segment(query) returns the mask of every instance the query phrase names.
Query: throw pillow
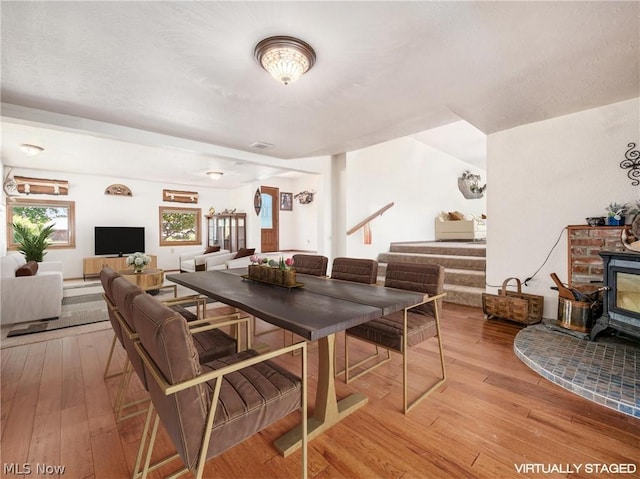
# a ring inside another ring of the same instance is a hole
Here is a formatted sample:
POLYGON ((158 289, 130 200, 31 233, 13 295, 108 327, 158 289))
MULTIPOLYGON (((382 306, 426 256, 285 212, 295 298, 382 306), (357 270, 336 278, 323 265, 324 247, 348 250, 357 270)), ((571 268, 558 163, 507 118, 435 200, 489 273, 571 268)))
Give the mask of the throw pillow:
POLYGON ((448 220, 451 221, 459 221, 464 220, 464 215, 461 213, 457 211, 453 211, 455 212, 449 212, 448 215, 448 220))
POLYGON ((218 245, 216 246, 208 246, 205 250, 203 254, 207 254, 216 252, 220 251, 220 246, 218 245))
POLYGON ((25 276, 33 276, 37 273, 38 267, 38 263, 35 261, 28 261, 27 263, 16 270, 15 275, 16 277, 25 276))
POLYGON ((255 248, 248 249, 246 248, 243 248, 239 249, 234 259, 236 259, 244 257, 253 255, 255 251, 255 248))

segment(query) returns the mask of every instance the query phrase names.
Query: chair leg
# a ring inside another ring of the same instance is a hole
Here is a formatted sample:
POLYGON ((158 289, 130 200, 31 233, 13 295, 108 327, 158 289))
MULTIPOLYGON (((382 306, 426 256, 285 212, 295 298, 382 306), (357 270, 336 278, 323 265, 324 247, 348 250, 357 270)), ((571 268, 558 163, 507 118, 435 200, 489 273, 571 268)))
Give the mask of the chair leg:
POLYGON ((370 372, 391 360, 390 351, 384 348, 387 354, 385 358, 379 361, 353 376, 350 376, 350 371, 366 363, 379 357, 381 354, 379 350, 378 345, 374 345, 376 349, 375 353, 352 365, 349 365, 348 344, 348 339, 349 335, 345 333, 345 383, 349 383, 370 372))
MULTIPOLYGON (((155 418, 148 446, 147 445, 147 438, 149 434, 149 427, 155 412, 153 405, 151 404, 148 409, 144 427, 137 454, 132 479, 145 479, 148 473, 160 468, 178 458, 180 454, 175 454, 159 461, 151 466, 150 462, 151 456, 155 443, 159 421, 159 416, 155 413, 155 418), (144 465, 141 463, 146 449, 147 454, 145 458, 144 465), (139 469, 142 465, 142 470, 139 469)), ((186 467, 169 477, 177 477, 187 472, 186 467)))
POLYGON ((109 374, 109 370, 113 356, 114 351, 117 340, 116 334, 114 334, 109 353, 107 361, 103 375, 103 379, 109 379, 113 377, 119 376, 123 374, 124 370, 114 373, 109 374))
MULTIPOLYGON (((408 365, 407 350, 406 343, 403 355, 403 407, 405 415, 415 406, 421 401, 446 382, 446 375, 444 353, 441 335, 439 314, 436 300, 433 302, 436 330, 436 334, 438 342, 440 362, 442 378, 433 383, 429 388, 418 397, 408 404, 408 370, 407 372, 408 365)), ((405 319, 405 326, 406 324, 406 317, 405 319)))
POLYGON ((122 378, 116 397, 114 409, 114 413, 116 416, 116 423, 145 413, 148 409, 137 410, 131 413, 124 415, 126 409, 151 401, 147 398, 125 403, 126 392, 130 383, 131 377, 134 371, 130 361, 127 361, 126 369, 122 378))

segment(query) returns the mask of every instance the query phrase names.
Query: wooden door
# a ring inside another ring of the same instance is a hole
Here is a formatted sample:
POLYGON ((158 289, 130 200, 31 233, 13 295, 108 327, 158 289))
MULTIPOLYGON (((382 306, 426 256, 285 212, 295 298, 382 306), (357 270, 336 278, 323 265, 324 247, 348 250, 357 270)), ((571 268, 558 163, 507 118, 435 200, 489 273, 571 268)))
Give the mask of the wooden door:
POLYGON ((261 252, 273 252, 278 251, 279 247, 279 188, 261 186, 262 204, 262 208, 260 213, 261 227, 261 252))

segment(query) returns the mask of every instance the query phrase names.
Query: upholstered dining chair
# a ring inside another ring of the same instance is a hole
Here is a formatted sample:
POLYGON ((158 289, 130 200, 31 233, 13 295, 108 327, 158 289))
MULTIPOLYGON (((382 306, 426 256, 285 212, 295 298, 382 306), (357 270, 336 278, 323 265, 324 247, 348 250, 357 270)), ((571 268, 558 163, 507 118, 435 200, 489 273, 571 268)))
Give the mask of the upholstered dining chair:
POLYGON ((296 254, 292 256, 294 267, 297 273, 318 276, 326 276, 328 264, 328 258, 321 255, 300 254, 296 254))
POLYGON ((116 308, 112 293, 112 283, 114 279, 120 276, 116 271, 109 267, 104 267, 101 271, 100 278, 103 289, 102 295, 107 307, 107 312, 114 334, 105 368, 103 375, 104 380, 123 374, 125 370, 114 373, 109 373, 110 368, 116 343, 117 341, 124 347, 121 328, 119 322, 116 317, 115 310, 116 308))
POLYGON ((389 263, 386 270, 385 287, 402 289, 424 293, 429 296, 423 302, 346 330, 345 339, 345 380, 347 384, 390 360, 390 350, 403 355, 403 410, 406 414, 419 402, 442 385, 446 379, 444 355, 440 327, 440 312, 445 294, 443 291, 445 268, 439 265, 400 263, 389 263), (424 392, 412 401, 408 403, 408 349, 424 341, 435 337, 438 341, 441 376, 424 392), (371 343, 376 346, 376 353, 353 365, 349 365, 349 338, 354 338, 371 343), (378 357, 377 346, 387 349, 387 358, 374 364, 370 367, 353 376, 349 376, 352 370, 378 357))
MULTIPOLYGON (((127 389, 134 370, 144 387, 148 391, 148 383, 141 360, 135 349, 134 344, 138 339, 133 320, 133 301, 137 296, 145 294, 141 289, 123 277, 119 277, 112 281, 112 292, 116 307, 115 314, 121 327, 123 344, 127 355, 128 362, 116 396, 114 411, 116 415, 116 420, 121 421, 145 412, 145 410, 137 410, 125 415, 125 410, 149 400, 146 398, 128 403, 124 402, 127 389)), ((187 322, 193 333, 193 342, 200 362, 206 362, 235 353, 238 349, 238 340, 218 328, 225 326, 234 325, 244 322, 247 327, 248 318, 236 313, 227 315, 198 319, 187 322)), ((165 306, 176 306, 177 300, 165 301, 165 306)), ((179 301, 183 305, 187 300, 193 302, 193 298, 187 298, 179 301)))
POLYGON ((378 264, 377 260, 356 258, 338 257, 332 262, 331 278, 336 279, 369 284, 373 284, 377 283, 378 264))
POLYGON ((205 462, 238 444, 292 412, 301 411, 302 423, 302 478, 307 476, 307 389, 306 385, 307 363, 306 342, 302 342, 260 355, 256 351, 248 350, 201 365, 195 356, 195 346, 191 332, 183 318, 148 295, 139 295, 134 299, 133 312, 134 324, 140 338, 135 347, 142 360, 148 381, 151 402, 135 464, 133 478, 146 478, 148 473, 180 457, 185 467, 170 477, 176 477, 190 470, 197 479, 202 478, 205 462), (178 453, 151 465, 150 461, 156 440, 160 421, 178 453), (276 357, 295 350, 301 350, 301 378, 295 375, 270 360, 276 357))

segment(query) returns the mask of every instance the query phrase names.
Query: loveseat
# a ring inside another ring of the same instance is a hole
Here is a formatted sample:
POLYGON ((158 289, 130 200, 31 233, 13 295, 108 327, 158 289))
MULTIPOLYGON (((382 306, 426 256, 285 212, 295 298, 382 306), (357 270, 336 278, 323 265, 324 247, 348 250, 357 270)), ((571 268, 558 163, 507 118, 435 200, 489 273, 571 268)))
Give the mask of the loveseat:
POLYGON ((44 262, 27 265, 24 256, 20 254, 13 253, 1 258, 0 287, 0 322, 4 325, 59 317, 61 313, 63 290, 62 262, 44 262), (19 274, 26 274, 23 276, 16 276, 16 272, 20 269, 19 274))
POLYGON ((216 252, 206 253, 200 252, 183 254, 179 256, 180 268, 180 272, 189 272, 202 271, 206 270, 206 261, 210 259, 214 262, 218 259, 223 262, 233 258, 237 253, 232 253, 228 250, 220 250, 216 252))
POLYGON ((470 216, 461 216, 461 219, 452 219, 452 213, 447 214, 443 214, 435 218, 435 237, 436 241, 454 240, 469 240, 473 241, 486 239, 486 220, 482 219, 478 219, 470 216))

